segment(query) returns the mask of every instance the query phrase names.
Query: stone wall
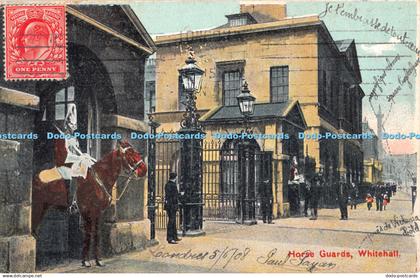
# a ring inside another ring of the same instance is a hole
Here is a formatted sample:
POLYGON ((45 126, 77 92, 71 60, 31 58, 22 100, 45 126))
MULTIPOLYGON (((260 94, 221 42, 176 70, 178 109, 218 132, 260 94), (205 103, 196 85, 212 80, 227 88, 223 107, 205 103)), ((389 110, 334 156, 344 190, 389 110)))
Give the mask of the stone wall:
MULTIPOLYGON (((35 239, 30 235, 31 227, 31 208, 32 154, 32 140, 25 140, 17 141, 0 139, 0 239, 0 272, 33 272, 35 269, 35 239)), ((33 111, 31 110, 10 105, 0 104, 0 130, 4 133, 27 133, 32 130, 33 120, 33 111)))

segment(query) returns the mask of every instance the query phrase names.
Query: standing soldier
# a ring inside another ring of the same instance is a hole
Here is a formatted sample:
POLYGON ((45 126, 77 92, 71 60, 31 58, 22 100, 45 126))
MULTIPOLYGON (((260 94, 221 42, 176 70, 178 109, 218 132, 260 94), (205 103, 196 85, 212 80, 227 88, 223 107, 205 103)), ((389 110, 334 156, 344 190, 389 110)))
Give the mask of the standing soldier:
POLYGON ((165 186, 165 200, 164 209, 166 210, 168 218, 167 231, 167 239, 168 243, 173 244, 177 244, 176 241, 180 241, 177 236, 176 221, 176 215, 178 208, 178 191, 176 183, 177 175, 176 173, 171 172, 169 176, 169 180, 165 186))
POLYGON ((337 194, 338 202, 340 210, 341 217, 340 220, 347 220, 348 218, 348 209, 347 211, 348 200, 349 194, 348 185, 346 181, 345 176, 340 176, 339 185, 338 183, 337 190, 337 194))
POLYGON ((321 167, 319 171, 314 177, 311 183, 311 192, 310 190, 311 196, 311 203, 310 201, 311 207, 311 215, 310 220, 316 220, 318 215, 318 203, 321 193, 323 184, 324 184, 323 172, 323 168, 321 167))
POLYGON ((260 188, 261 204, 263 223, 274 224, 274 222, 272 222, 272 220, 273 198, 271 188, 271 184, 269 184, 269 180, 265 180, 260 188))
POLYGON ((300 208, 299 188, 301 177, 298 172, 298 163, 297 158, 295 155, 292 160, 288 184, 288 188, 290 207, 291 212, 295 214, 299 214, 300 208))

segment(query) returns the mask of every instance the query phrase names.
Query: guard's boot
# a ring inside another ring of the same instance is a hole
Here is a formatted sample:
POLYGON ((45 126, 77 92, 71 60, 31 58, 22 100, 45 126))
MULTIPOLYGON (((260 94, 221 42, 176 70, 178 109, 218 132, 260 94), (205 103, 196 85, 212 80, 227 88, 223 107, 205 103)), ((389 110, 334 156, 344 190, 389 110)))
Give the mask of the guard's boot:
POLYGON ((91 267, 91 264, 89 260, 82 260, 82 266, 85 267, 91 267))
POLYGON ((95 262, 96 266, 103 267, 105 266, 105 263, 100 259, 96 259, 95 262))
POLYGON ((316 220, 317 218, 316 213, 315 215, 315 210, 313 209, 311 209, 311 218, 310 216, 309 220, 316 220))

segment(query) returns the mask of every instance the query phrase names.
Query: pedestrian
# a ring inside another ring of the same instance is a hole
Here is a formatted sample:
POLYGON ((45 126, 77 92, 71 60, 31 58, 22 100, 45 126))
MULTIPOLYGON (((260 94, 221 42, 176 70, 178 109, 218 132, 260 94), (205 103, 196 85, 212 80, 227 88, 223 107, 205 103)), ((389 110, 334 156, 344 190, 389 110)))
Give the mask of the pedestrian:
POLYGON ((274 224, 272 220, 273 198, 270 181, 269 180, 265 180, 261 185, 260 189, 261 205, 263 223, 274 224))
POLYGON ((340 179, 337 188, 337 198, 340 210, 341 217, 340 220, 347 220, 348 218, 348 212, 347 208, 348 202, 348 196, 349 194, 348 189, 348 185, 346 181, 344 176, 340 176, 340 179))
POLYGON ((308 215, 308 210, 310 206, 311 194, 311 185, 309 181, 309 179, 305 179, 305 183, 303 188, 304 202, 304 216, 307 217, 308 215))
POLYGON ((299 188, 301 176, 299 173, 298 168, 298 162, 296 157, 295 155, 292 159, 291 164, 289 177, 288 186, 288 194, 290 206, 290 210, 292 215, 300 214, 300 203, 299 188))
POLYGON ((177 235, 176 220, 176 215, 178 208, 178 191, 176 183, 177 177, 176 173, 171 172, 169 176, 169 180, 165 186, 165 199, 164 208, 166 211, 168 219, 167 230, 167 239, 168 243, 172 244, 176 244, 180 240, 177 235))
POLYGON ((389 195, 385 194, 383 200, 383 210, 386 210, 386 207, 389 202, 388 196, 389 195))
POLYGON ((322 187, 324 183, 323 172, 323 168, 321 167, 318 173, 314 175, 313 179, 311 183, 311 193, 310 191, 311 196, 311 200, 310 204, 311 210, 311 215, 310 220, 317 220, 318 214, 318 204, 321 193, 322 187))
POLYGON ((368 193, 366 198, 367 206, 368 210, 370 210, 372 206, 373 200, 373 198, 370 193, 368 193))
POLYGON ((356 186, 355 183, 352 182, 351 185, 351 191, 350 200, 351 198, 350 204, 350 208, 353 209, 353 208, 356 209, 357 205, 358 191, 356 186))
POLYGON ((377 211, 382 211, 383 209, 383 195, 381 185, 377 184, 379 185, 376 185, 375 190, 376 208, 377 211))

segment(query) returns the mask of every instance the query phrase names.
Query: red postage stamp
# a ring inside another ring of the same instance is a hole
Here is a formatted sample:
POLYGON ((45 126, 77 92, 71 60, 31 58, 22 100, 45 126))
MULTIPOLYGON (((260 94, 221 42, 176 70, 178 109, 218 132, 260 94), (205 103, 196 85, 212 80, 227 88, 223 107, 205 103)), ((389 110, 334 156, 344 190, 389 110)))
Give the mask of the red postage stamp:
POLYGON ((65 10, 65 6, 5 6, 5 76, 6 80, 20 80, 51 79, 58 80, 65 79, 67 74, 66 24, 65 10))

